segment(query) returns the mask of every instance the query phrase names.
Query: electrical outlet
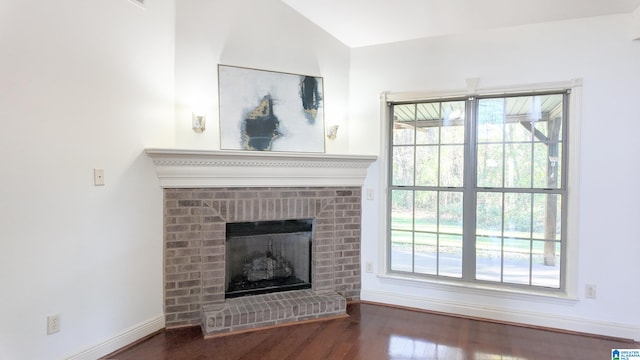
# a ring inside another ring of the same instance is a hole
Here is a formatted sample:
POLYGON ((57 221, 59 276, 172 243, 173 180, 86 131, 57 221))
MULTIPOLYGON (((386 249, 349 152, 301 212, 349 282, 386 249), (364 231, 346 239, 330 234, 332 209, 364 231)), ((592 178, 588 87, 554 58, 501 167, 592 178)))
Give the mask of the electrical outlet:
POLYGON ((365 271, 368 273, 372 273, 373 271, 372 264, 371 262, 367 262, 366 265, 365 271))
POLYGON ((51 315, 47 317, 47 335, 50 335, 56 333, 60 331, 60 318, 59 314, 54 314, 56 315, 51 315))
POLYGON ((374 189, 370 188, 367 188, 366 191, 366 196, 367 200, 374 200, 375 196, 375 192, 374 189))
POLYGON ((585 284, 585 298, 595 299, 596 297, 596 285, 592 284, 585 284))

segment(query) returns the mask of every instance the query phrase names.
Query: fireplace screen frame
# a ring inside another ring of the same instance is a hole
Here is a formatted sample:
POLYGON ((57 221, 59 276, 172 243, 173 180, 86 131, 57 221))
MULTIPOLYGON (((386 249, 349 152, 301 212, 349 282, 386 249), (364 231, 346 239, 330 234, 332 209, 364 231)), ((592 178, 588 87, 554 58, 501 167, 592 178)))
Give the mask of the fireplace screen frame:
POLYGON ((275 292, 308 289, 312 288, 313 243, 315 224, 315 219, 311 218, 296 219, 226 223, 225 250, 225 298, 231 298, 275 292), (302 255, 288 256, 282 250, 282 246, 285 241, 293 242, 299 251, 304 251, 302 255), (243 242, 245 250, 241 256, 230 254, 237 242, 243 242), (233 264, 232 257, 236 260, 242 256, 242 271, 238 270, 239 264, 233 264), (235 245, 229 244, 235 240, 235 245))

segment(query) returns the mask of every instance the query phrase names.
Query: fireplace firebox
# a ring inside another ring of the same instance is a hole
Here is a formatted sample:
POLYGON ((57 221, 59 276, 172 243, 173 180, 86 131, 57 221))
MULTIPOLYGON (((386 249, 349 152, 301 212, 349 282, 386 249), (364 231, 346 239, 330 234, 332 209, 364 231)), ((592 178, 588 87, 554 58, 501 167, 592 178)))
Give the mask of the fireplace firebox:
POLYGON ((292 219, 290 220, 226 223, 226 244, 225 248, 226 264, 225 274, 226 284, 225 298, 229 298, 283 291, 307 289, 312 288, 311 263, 313 229, 314 219, 292 219))

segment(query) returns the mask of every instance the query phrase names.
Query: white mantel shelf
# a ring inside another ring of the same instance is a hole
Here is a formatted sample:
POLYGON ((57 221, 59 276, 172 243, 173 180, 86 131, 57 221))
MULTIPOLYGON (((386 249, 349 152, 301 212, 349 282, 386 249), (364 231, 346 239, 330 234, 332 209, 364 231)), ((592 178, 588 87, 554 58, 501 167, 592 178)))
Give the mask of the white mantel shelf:
POLYGON ((357 155, 338 155, 307 153, 291 153, 240 151, 215 151, 160 148, 146 148, 145 153, 154 161, 161 188, 234 187, 309 187, 342 186, 363 186, 369 165, 377 160, 377 156, 357 155))

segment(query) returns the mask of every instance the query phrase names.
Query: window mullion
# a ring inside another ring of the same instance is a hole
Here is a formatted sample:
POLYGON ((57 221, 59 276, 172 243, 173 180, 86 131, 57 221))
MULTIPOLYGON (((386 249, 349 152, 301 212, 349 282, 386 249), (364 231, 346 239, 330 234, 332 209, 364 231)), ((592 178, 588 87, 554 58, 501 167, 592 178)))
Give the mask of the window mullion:
POLYGON ((475 280, 476 264, 475 236, 476 230, 476 216, 475 212, 476 204, 476 180, 477 176, 476 161, 476 147, 477 138, 476 133, 477 129, 476 124, 477 101, 474 97, 470 97, 466 102, 465 111, 465 139, 464 160, 463 207, 463 254, 462 277, 464 280, 471 281, 475 280))
MULTIPOLYGON (((442 168, 441 170, 442 160, 442 131, 443 121, 438 128, 438 143, 437 147, 438 151, 437 168, 437 174, 436 183, 437 187, 436 196, 436 246, 435 250, 436 264, 436 275, 441 275, 441 243, 440 220, 440 189, 442 185, 441 182, 442 168)), ((442 103, 439 103, 438 116, 441 119, 443 119, 442 112, 442 103)))
POLYGON ((412 214, 411 235, 412 239, 411 262, 411 271, 415 273, 416 241, 416 222, 415 218, 416 210, 416 192, 415 188, 417 184, 417 111, 417 105, 418 104, 414 105, 413 133, 413 164, 412 185, 414 189, 412 191, 412 214))
MULTIPOLYGON (((506 192, 502 190, 501 195, 501 199, 502 203, 501 208, 501 219, 500 240, 501 246, 500 253, 501 257, 500 258, 500 282, 504 284, 504 278, 505 252, 504 247, 505 249, 505 239, 504 235, 505 231, 505 198, 506 192)), ((504 176, 503 178, 503 185, 504 183, 504 176)))
POLYGON ((534 249, 533 246, 534 214, 533 216, 534 210, 534 201, 535 197, 532 191, 530 198, 530 222, 529 241, 530 245, 529 262, 529 276, 528 285, 532 285, 533 279, 533 264, 534 260, 533 253, 534 249))
POLYGON ((502 136, 501 152, 502 154, 502 175, 501 198, 502 202, 501 207, 501 218, 500 241, 500 282, 504 283, 505 250, 505 240, 504 236, 505 216, 505 199, 507 183, 507 159, 506 155, 507 143, 507 133, 506 129, 507 115, 507 98, 505 97, 503 101, 502 136))
POLYGON ((411 233, 412 239, 412 246, 411 267, 411 271, 415 273, 415 268, 416 246, 416 231, 415 226, 416 202, 416 189, 412 190, 412 229, 411 233))

